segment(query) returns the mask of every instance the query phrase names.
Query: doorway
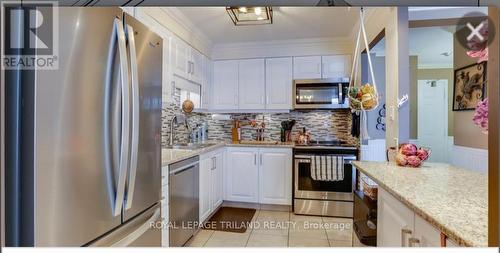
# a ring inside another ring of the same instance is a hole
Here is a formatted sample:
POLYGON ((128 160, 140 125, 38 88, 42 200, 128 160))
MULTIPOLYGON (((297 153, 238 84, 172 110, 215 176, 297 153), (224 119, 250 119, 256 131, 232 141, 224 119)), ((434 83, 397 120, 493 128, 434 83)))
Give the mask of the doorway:
POLYGON ((418 80, 418 115, 417 144, 431 149, 432 154, 429 158, 429 162, 438 162, 449 163, 449 155, 451 148, 450 143, 448 140, 448 112, 447 108, 448 102, 448 80, 444 79, 438 80, 418 80))

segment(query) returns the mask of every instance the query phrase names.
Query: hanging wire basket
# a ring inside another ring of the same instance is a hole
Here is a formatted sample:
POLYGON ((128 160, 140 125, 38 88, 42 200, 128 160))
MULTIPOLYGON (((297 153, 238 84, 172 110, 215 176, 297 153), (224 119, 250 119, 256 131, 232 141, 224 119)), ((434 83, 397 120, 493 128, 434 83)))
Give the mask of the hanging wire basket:
POLYGON ((357 37, 354 55, 354 65, 351 69, 350 82, 348 90, 349 103, 350 107, 353 111, 368 111, 373 110, 378 107, 379 101, 379 97, 375 80, 371 58, 369 45, 368 42, 364 25, 364 19, 363 8, 360 11, 360 26, 357 37), (360 44, 360 40, 361 36, 363 36, 366 49, 369 69, 371 75, 371 79, 374 84, 367 83, 361 86, 361 80, 358 81, 358 73, 360 44))

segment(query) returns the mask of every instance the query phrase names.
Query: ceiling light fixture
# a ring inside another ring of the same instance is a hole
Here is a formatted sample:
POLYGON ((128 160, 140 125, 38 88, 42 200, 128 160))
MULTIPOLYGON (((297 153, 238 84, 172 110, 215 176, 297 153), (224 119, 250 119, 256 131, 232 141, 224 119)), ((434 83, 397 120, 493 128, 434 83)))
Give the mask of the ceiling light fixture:
POLYGON ((252 25, 273 24, 273 16, 272 7, 226 7, 226 10, 231 19, 236 26, 248 25, 252 25))
POLYGON ((254 13, 258 16, 260 16, 262 13, 262 9, 259 7, 255 7, 254 9, 254 13))

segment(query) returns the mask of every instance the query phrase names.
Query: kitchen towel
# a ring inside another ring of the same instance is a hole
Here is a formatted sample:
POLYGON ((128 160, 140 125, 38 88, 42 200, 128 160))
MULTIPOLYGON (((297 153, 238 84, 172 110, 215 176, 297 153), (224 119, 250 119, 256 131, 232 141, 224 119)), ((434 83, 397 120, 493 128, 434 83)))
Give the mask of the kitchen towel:
POLYGON ((311 160, 310 169, 311 178, 316 181, 342 181, 344 178, 344 161, 342 156, 337 156, 323 155, 321 156, 311 156, 311 160))
POLYGON ((360 117, 359 112, 353 112, 352 114, 352 118, 351 135, 355 137, 359 137, 360 135, 360 117))

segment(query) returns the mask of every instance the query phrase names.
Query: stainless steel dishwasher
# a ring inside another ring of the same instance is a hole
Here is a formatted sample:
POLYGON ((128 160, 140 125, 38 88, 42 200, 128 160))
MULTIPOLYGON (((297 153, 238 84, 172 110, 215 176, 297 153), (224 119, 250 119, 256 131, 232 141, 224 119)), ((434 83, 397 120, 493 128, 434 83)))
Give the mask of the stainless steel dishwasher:
POLYGON ((170 224, 169 233, 169 245, 172 247, 181 247, 193 236, 196 229, 192 224, 198 222, 199 204, 199 157, 197 156, 170 165, 169 170, 169 219, 170 224))

